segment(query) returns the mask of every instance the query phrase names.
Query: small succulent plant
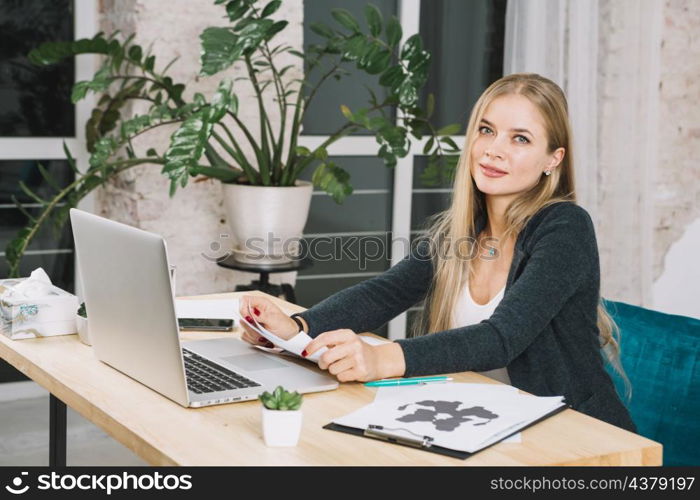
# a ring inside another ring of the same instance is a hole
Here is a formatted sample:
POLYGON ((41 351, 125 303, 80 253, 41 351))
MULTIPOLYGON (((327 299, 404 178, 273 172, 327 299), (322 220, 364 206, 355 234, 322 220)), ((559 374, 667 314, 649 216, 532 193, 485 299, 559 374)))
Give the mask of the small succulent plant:
POLYGON ((80 305, 79 309, 77 310, 77 314, 82 317, 84 318, 88 318, 87 317, 85 302, 82 302, 80 305))
POLYGON ((267 391, 260 395, 259 398, 265 407, 271 410, 279 410, 283 411, 288 410, 292 411, 300 408, 302 401, 302 395, 297 392, 290 392, 286 390, 281 386, 279 386, 271 393, 267 392, 267 391))

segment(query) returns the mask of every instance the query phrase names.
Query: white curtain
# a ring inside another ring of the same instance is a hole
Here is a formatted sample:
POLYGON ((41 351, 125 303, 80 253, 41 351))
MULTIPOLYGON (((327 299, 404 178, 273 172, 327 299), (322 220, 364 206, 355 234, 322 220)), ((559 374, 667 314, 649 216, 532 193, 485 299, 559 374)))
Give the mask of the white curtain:
POLYGON ((504 62, 504 74, 523 72, 534 72, 546 77, 557 83, 567 95, 574 138, 574 160, 578 201, 596 221, 597 207, 597 86, 598 0, 509 0, 507 5, 504 62))

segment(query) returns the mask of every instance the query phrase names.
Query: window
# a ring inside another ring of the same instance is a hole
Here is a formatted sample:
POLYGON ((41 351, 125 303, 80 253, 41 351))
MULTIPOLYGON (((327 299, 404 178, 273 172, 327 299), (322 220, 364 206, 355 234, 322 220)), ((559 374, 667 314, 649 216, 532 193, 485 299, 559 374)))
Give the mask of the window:
MULTIPOLYGON (((28 224, 27 216, 14 204, 13 198, 20 202, 24 210, 33 216, 38 216, 41 210, 39 204, 27 196, 18 186, 21 181, 33 192, 43 197, 49 197, 49 188, 41 175, 37 164, 41 164, 62 187, 67 186, 73 179, 73 171, 65 160, 0 160, 0 169, 2 181, 0 185, 0 211, 2 223, 0 227, 0 240, 4 246, 13 239, 19 230, 28 224)), ((72 290, 74 281, 73 242, 69 227, 65 227, 58 234, 50 224, 45 224, 30 245, 20 266, 20 275, 25 276, 38 267, 42 267, 51 278, 55 285, 68 290, 72 290)), ((0 276, 4 278, 8 276, 9 270, 6 260, 0 261, 0 276)))
MULTIPOLYGON (((378 158, 376 141, 365 133, 343 138, 329 148, 329 156, 350 173, 354 192, 342 205, 337 205, 324 192, 315 192, 304 236, 308 246, 321 238, 336 236, 341 243, 360 238, 362 242, 374 238, 384 242, 385 258, 370 262, 354 261, 351 255, 339 260, 315 261, 314 266, 299 273, 296 289, 300 304, 308 307, 337 291, 381 273, 403 258, 409 248, 405 242, 417 236, 427 217, 447 207, 451 194, 451 186, 423 186, 419 176, 426 165, 426 159, 421 155, 423 143, 416 143, 407 158, 400 159, 395 169, 388 170, 378 158), (399 240, 392 250, 391 239, 399 240)), ((433 122, 439 126, 457 122, 466 126, 469 113, 480 93, 489 85, 503 75, 506 0, 478 0, 467 2, 456 0, 424 1, 405 0, 397 1, 371 2, 379 7, 385 20, 394 14, 400 19, 405 39, 419 31, 426 47, 432 54, 431 75, 421 97, 424 103, 430 91, 437 97, 433 122)), ((372 85, 376 79, 345 78, 339 82, 329 81, 323 95, 319 90, 306 117, 300 145, 315 148, 343 123, 339 108, 341 102, 353 109, 366 106, 368 93, 363 85, 372 85)), ((334 25, 329 10, 339 7, 349 10, 363 24, 365 0, 341 1, 305 0, 304 5, 304 44, 316 43, 318 37, 308 28, 313 21, 334 25)), ((376 333, 393 338, 406 336, 407 314, 402 314, 376 333)), ((419 308, 415 307, 408 311, 409 320, 419 308)), ((455 136, 457 144, 463 143, 463 136, 455 136)), ((366 241, 369 250, 377 244, 366 241)), ((353 66, 348 66, 352 74, 358 73, 353 66)), ((312 167, 303 178, 310 179, 312 167)), ((318 242, 319 250, 327 248, 318 242)), ((376 85, 372 90, 381 91, 376 85)))
MULTIPOLYGON (((41 163, 58 181, 62 187, 73 181, 73 174, 65 159, 63 148, 64 141, 75 155, 80 169, 85 163, 83 129, 75 124, 86 123, 92 104, 88 99, 74 106, 70 101, 70 90, 75 80, 88 80, 94 71, 89 60, 79 61, 70 60, 58 65, 42 68, 31 65, 26 57, 31 49, 46 41, 91 37, 96 33, 96 2, 87 0, 78 2, 67 0, 2 0, 0 7, 0 279, 8 276, 8 265, 5 258, 5 246, 27 222, 26 217, 11 200, 13 195, 31 215, 39 212, 39 204, 23 193, 19 187, 20 179, 34 191, 40 193, 50 189, 41 176, 37 165, 41 163)), ((24 277, 37 267, 42 267, 57 286, 73 292, 75 280, 74 254, 71 233, 68 227, 57 234, 48 223, 33 241, 21 264, 20 272, 24 277)), ((0 382, 25 378, 3 361, 0 365, 0 382)))
POLYGON ((67 60, 60 64, 44 67, 37 67, 28 61, 27 55, 31 49, 46 41, 67 40, 73 38, 73 6, 70 0, 24 0, 20 1, 4 1, 0 3, 0 86, 0 137, 69 137, 75 135, 75 115, 70 99, 71 89, 74 82, 74 60, 67 60))

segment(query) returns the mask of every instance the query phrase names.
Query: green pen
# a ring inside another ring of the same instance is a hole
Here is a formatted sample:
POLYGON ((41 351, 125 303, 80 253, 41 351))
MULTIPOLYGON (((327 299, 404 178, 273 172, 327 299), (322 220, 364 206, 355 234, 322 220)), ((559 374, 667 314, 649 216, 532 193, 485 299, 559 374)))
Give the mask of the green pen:
POLYGON ((388 379, 373 381, 365 383, 364 385, 370 387, 398 386, 409 385, 427 384, 428 383, 452 381, 452 378, 444 376, 434 376, 432 377, 420 377, 410 378, 388 379))

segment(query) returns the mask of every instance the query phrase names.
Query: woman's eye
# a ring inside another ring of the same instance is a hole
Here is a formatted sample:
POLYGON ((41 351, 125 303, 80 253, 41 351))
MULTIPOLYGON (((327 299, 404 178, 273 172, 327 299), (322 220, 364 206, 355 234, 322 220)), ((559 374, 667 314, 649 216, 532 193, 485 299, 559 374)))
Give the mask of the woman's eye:
MULTIPOLYGON (((525 136, 521 135, 516 135, 515 137, 517 143, 524 144, 531 142, 525 136), (521 139, 523 140, 518 140, 521 139)), ((479 128, 479 133, 488 133, 492 132, 490 128, 486 126, 482 126, 480 127, 479 128)))

